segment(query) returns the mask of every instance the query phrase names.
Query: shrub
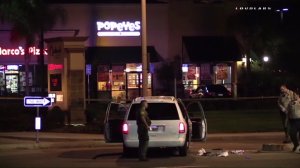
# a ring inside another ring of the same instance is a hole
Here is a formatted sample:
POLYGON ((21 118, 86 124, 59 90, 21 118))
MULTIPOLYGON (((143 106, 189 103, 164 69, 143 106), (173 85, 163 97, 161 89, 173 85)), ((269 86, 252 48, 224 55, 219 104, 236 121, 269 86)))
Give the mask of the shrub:
POLYGON ((63 111, 60 107, 56 106, 54 107, 50 110, 48 111, 46 116, 45 117, 45 125, 46 129, 51 129, 63 127, 65 124, 65 117, 67 112, 63 111))

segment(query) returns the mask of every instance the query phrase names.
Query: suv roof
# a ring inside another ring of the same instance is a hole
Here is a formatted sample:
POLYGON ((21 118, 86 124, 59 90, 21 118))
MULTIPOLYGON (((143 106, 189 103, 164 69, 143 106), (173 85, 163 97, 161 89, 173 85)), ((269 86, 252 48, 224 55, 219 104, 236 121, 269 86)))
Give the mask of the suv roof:
POLYGON ((147 96, 145 97, 138 97, 133 100, 133 103, 139 103, 143 100, 146 100, 150 102, 166 102, 171 103, 176 102, 176 98, 173 96, 147 96))

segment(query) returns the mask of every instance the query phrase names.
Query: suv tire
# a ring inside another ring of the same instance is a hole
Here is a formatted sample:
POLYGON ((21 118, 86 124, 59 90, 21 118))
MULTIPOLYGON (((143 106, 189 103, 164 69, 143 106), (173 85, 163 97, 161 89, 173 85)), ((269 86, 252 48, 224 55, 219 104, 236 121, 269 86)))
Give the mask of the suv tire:
POLYGON ((189 143, 186 139, 184 146, 180 147, 179 150, 179 155, 182 156, 187 156, 187 154, 189 147, 189 143))
POLYGON ((130 148, 126 147, 123 143, 123 157, 129 157, 133 156, 134 152, 133 153, 133 148, 130 148))

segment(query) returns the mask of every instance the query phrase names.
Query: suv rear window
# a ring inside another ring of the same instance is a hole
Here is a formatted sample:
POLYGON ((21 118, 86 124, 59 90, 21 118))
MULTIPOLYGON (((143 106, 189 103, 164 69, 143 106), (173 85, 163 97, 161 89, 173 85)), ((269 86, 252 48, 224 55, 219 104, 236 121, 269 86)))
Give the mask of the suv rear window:
POLYGON ((209 91, 225 92, 228 90, 223 86, 219 85, 208 85, 207 88, 209 91))
MULTIPOLYGON (((176 106, 174 103, 148 103, 148 107, 147 112, 148 110, 149 118, 152 120, 178 120, 179 118, 176 106)), ((128 120, 136 120, 136 113, 138 109, 139 111, 140 104, 132 104, 131 108, 129 113, 128 120)))
POLYGON ((126 108, 123 106, 119 104, 112 103, 110 107, 109 115, 109 119, 124 119, 124 115, 126 114, 126 108))

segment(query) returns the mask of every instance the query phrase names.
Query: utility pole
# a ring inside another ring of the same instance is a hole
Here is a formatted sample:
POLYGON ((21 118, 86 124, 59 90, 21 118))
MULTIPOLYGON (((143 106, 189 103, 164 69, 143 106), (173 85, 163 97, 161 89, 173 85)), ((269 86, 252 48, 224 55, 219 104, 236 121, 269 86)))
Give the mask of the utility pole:
POLYGON ((45 74, 44 65, 45 67, 44 58, 44 32, 42 27, 40 34, 40 42, 39 49, 40 47, 39 63, 40 71, 39 71, 41 76, 40 77, 39 86, 41 90, 41 91, 40 95, 42 96, 46 96, 45 91, 45 82, 47 79, 45 78, 45 74))
POLYGON ((147 96, 148 84, 148 67, 147 43, 147 39, 146 22, 146 0, 141 0, 141 12, 142 30, 141 38, 142 48, 142 93, 144 97, 147 96))

